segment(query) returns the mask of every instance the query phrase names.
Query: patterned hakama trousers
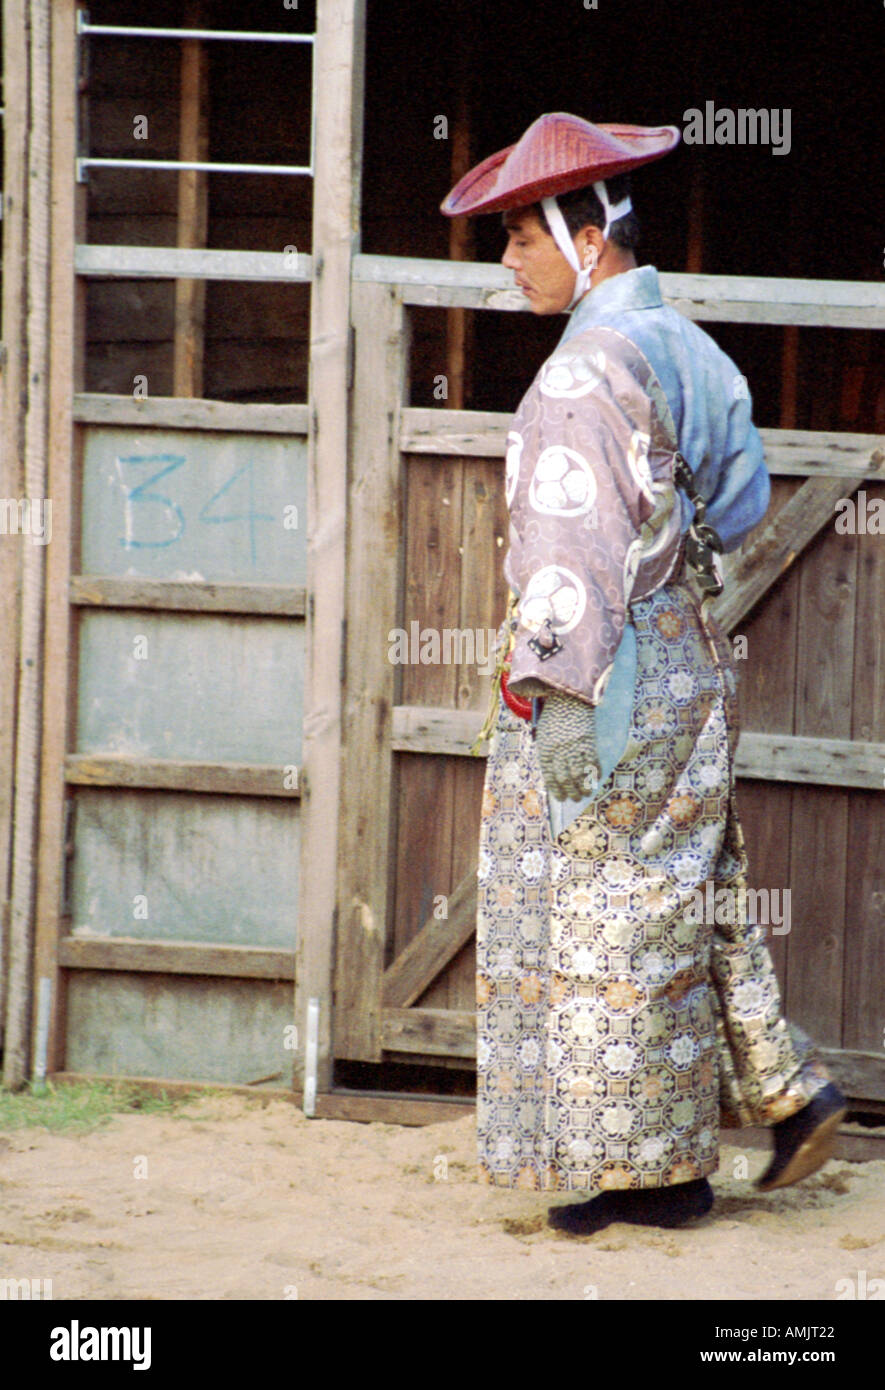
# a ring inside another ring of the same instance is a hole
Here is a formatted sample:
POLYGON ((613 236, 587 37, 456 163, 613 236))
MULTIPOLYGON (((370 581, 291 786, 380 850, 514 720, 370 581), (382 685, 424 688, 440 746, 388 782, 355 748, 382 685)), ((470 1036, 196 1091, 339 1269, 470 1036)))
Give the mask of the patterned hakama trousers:
POLYGON ((717 1169, 720 1126, 771 1123, 797 1112, 830 1078, 808 1038, 782 1017, 779 991, 762 926, 748 925, 741 904, 748 863, 734 801, 733 757, 737 740, 736 681, 729 642, 709 615, 702 621, 696 591, 680 581, 631 606, 639 655, 630 736, 620 762, 594 802, 554 840, 548 822, 544 786, 529 725, 501 703, 485 776, 478 876, 477 957, 477 1126, 480 1180, 500 1186, 555 1190, 654 1187, 688 1181, 717 1169), (736 910, 698 913, 698 893, 709 902, 711 892, 736 910))

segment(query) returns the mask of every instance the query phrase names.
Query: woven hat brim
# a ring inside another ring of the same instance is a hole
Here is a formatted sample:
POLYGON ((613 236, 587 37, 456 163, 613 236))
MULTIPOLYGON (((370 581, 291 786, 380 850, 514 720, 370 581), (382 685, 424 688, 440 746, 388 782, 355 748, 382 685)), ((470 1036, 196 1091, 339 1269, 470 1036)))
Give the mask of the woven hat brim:
POLYGON ((498 212, 535 203, 545 196, 556 196, 632 170, 667 155, 678 143, 682 135, 678 128, 669 126, 656 128, 614 124, 600 125, 596 128, 614 137, 617 146, 563 169, 546 173, 525 181, 501 180, 502 168, 517 146, 512 145, 488 157, 463 176, 440 205, 445 216, 474 215, 498 212))

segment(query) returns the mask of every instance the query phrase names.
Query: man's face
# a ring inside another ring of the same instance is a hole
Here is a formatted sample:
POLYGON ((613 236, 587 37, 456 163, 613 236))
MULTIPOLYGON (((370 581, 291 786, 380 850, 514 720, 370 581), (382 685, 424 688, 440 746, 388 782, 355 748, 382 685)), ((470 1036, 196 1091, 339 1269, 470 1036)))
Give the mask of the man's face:
POLYGON ((503 221, 508 240, 502 259, 503 265, 514 272, 517 284, 526 295, 532 312, 539 315, 547 315, 565 312, 575 288, 575 274, 550 233, 543 229, 536 213, 527 209, 516 209, 504 213, 503 221))

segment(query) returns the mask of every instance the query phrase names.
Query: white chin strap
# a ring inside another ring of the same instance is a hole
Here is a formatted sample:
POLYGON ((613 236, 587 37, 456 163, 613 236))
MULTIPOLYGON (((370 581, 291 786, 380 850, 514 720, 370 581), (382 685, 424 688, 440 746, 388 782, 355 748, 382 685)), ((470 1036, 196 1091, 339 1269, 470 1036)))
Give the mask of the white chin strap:
MULTIPOLYGON (((575 290, 566 311, 570 311, 589 288, 593 268, 581 267, 577 251, 556 198, 551 196, 541 199, 541 204, 552 234, 559 248, 576 274, 575 290)), ((628 195, 613 206, 609 203, 605 182, 599 181, 592 184, 594 190, 602 205, 605 217, 605 224, 602 232, 604 241, 608 238, 610 227, 617 220, 632 211, 632 203, 628 195)))

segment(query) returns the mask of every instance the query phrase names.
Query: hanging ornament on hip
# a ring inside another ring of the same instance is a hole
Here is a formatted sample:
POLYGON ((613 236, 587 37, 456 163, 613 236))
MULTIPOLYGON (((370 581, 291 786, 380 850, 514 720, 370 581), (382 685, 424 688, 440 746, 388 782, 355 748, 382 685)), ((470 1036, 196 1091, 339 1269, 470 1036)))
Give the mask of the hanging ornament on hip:
POLYGON ((532 718, 532 701, 510 691, 508 680, 512 657, 508 656, 504 661, 501 674, 501 695, 508 708, 519 717, 528 721, 532 718))

